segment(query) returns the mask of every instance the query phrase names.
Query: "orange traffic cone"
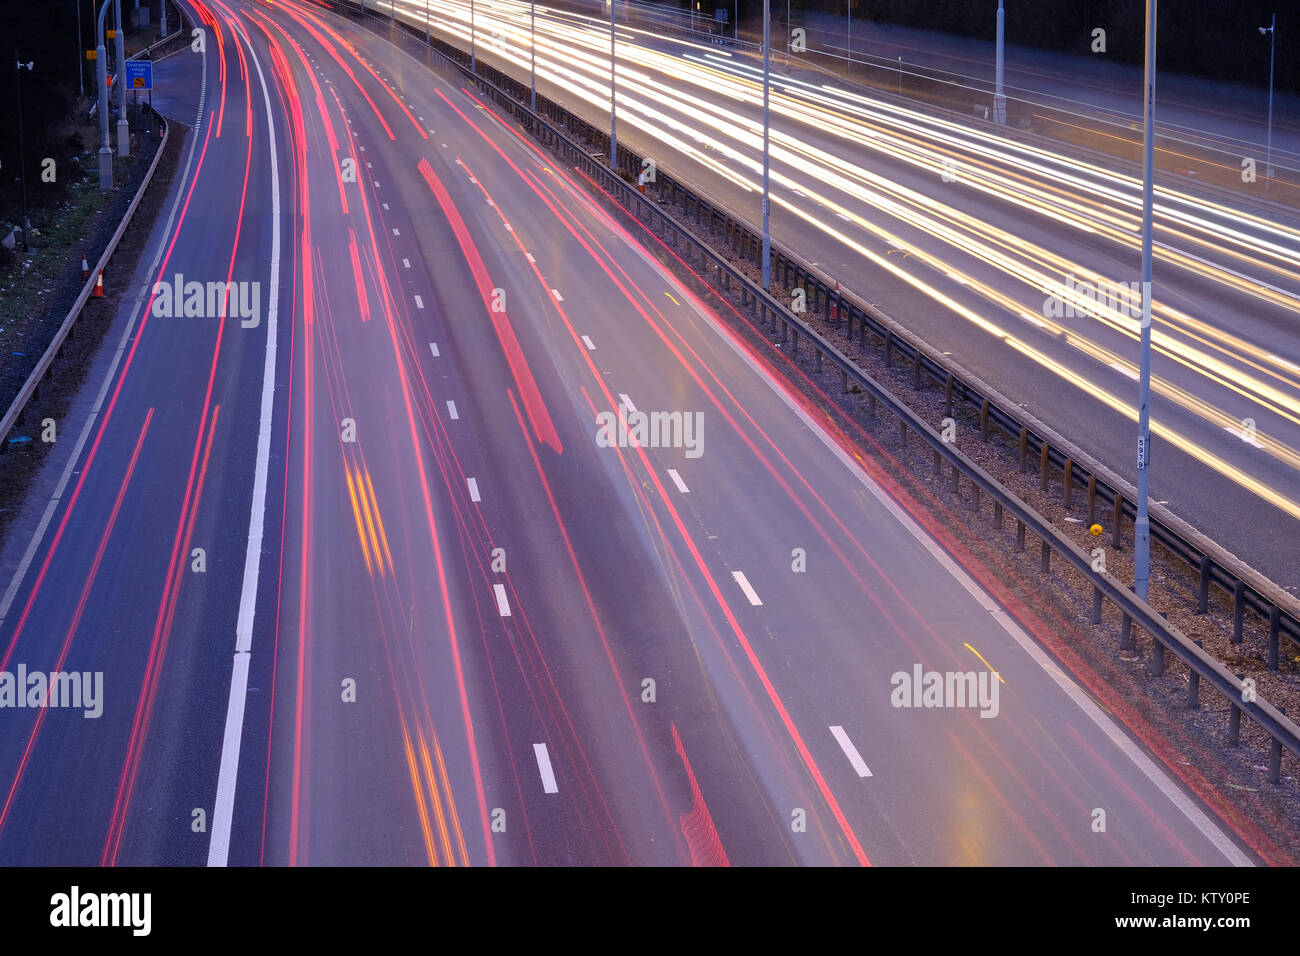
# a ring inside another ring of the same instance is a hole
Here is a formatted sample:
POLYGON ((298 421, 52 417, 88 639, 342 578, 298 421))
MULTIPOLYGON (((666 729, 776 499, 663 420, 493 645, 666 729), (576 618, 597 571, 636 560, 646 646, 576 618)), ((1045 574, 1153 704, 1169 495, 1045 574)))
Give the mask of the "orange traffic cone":
POLYGON ((92 292, 93 297, 104 297, 103 286, 103 279, 102 272, 98 274, 96 284, 92 292))
POLYGON ((90 271, 87 260, 83 254, 82 265, 81 264, 82 273, 82 278, 87 279, 90 275, 90 271))

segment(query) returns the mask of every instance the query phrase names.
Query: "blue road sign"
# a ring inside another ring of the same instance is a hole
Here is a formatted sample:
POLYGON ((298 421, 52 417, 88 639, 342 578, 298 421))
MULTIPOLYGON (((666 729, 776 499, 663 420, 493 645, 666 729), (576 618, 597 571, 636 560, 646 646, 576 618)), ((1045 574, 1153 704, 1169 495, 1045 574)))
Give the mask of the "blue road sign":
POLYGON ((152 87, 152 62, 148 60, 127 60, 125 65, 127 89, 135 91, 150 91, 152 87))

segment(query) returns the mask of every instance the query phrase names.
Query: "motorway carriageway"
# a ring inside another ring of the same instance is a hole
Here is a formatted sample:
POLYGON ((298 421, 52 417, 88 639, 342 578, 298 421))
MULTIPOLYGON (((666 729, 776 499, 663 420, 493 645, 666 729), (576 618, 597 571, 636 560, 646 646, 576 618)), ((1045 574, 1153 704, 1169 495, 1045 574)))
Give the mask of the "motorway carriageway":
POLYGON ((47 468, 0 552, 0 669, 102 671, 105 712, 96 721, 67 710, 0 710, 0 863, 96 865, 557 864, 1245 864, 1286 858, 1242 811, 1207 790, 1215 767, 1180 768, 1169 746, 1072 656, 1066 615, 1025 607, 957 543, 921 487, 892 483, 861 452, 866 436, 841 434, 773 377, 759 358, 581 190, 580 185, 470 93, 316 4, 206 1, 192 6, 208 33, 205 53, 182 52, 158 64, 162 108, 194 128, 149 246, 47 468), (258 322, 154 316, 150 283, 173 278, 262 282, 258 322), (699 449, 599 446, 597 415, 618 408, 700 415, 699 449), (983 673, 997 701, 986 709, 893 707, 894 678, 918 669, 983 673))

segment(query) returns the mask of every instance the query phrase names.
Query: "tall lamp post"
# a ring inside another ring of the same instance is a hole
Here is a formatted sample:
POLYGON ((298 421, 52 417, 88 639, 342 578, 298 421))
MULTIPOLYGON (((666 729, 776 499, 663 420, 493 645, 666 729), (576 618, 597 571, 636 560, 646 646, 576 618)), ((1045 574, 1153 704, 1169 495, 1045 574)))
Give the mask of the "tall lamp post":
POLYGON ((15 50, 18 121, 19 149, 19 173, 22 209, 22 248, 24 252, 28 252, 28 233, 29 227, 26 203, 25 186, 25 150, 23 137, 21 71, 25 69, 30 73, 34 66, 34 62, 30 61, 25 64, 18 59, 18 52, 15 50))
POLYGON ((1006 119, 1006 100, 1004 92, 1005 38, 1005 16, 1003 4, 1003 0, 999 0, 996 21, 995 95, 994 106, 994 121, 999 125, 1005 125, 1006 119))
POLYGON ((615 73, 615 5, 614 0, 607 0, 610 7, 610 88, 611 130, 610 153, 611 170, 616 173, 618 168, 617 159, 616 113, 615 88, 616 84, 615 73))
POLYGON ((113 154, 109 144, 109 107, 107 61, 107 52, 104 37, 105 19, 111 4, 106 0, 100 10, 96 28, 97 45, 96 52, 97 106, 101 144, 98 152, 99 184, 100 189, 111 189, 113 176, 113 154))
POLYGON ((78 48, 79 78, 80 96, 84 99, 84 81, 83 36, 81 22, 81 0, 74 0, 77 16, 78 48))
POLYGON ((121 9, 121 0, 113 0, 115 15, 115 47, 117 64, 118 120, 117 124, 118 154, 121 158, 130 156, 130 139, 127 115, 125 56, 124 49, 124 34, 121 9))
POLYGON ((1146 38, 1144 106, 1144 173, 1142 239, 1142 306, 1140 335, 1141 351, 1139 385, 1138 490, 1135 529, 1135 591, 1142 600, 1147 601, 1150 571, 1149 479, 1150 449, 1149 414, 1151 361, 1152 259, 1154 149, 1155 125, 1155 73, 1157 0, 1146 0, 1146 38))
POLYGON ((1271 25, 1267 27, 1259 27, 1260 35, 1270 34, 1270 68, 1269 91, 1268 120, 1266 170, 1266 191, 1275 173, 1271 163, 1272 108, 1273 107, 1274 65, 1276 34, 1276 14, 1273 13, 1271 25))
POLYGON ((763 44, 764 66, 763 103, 763 185, 762 208, 763 227, 762 244, 762 282, 764 290, 770 292, 771 273, 770 250, 770 116, 769 107, 770 85, 770 57, 771 33, 770 0, 764 0, 763 15, 763 44))

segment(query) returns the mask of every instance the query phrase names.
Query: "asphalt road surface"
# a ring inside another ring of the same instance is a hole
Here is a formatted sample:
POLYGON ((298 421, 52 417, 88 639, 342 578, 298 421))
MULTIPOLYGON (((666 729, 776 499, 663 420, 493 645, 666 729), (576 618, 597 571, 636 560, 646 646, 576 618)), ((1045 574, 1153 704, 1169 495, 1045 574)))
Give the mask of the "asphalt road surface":
POLYGON ((50 463, 0 553, 0 670, 102 672, 99 717, 72 708, 0 709, 0 864, 1246 864, 1260 859, 1063 672, 924 522, 916 502, 873 481, 848 441, 767 374, 745 346, 556 167, 467 91, 318 5, 195 2, 206 29, 204 52, 183 51, 157 65, 160 107, 194 129, 152 240, 50 463), (238 308, 167 317, 152 284, 172 283, 240 282, 238 308))
MULTIPOLYGON (((774 72, 772 83, 772 235, 831 275, 1135 484, 1140 320, 1140 180, 1047 139, 1038 147, 1005 140, 987 126, 934 118, 904 101, 854 93, 797 64, 774 72)), ((1300 520, 1300 214, 1268 200, 1261 171, 1255 196, 1184 185, 1185 176, 1157 181, 1153 311, 1151 492, 1154 499, 1295 594, 1300 582, 1294 555, 1300 520)), ((619 27, 618 123, 620 140, 749 221, 761 224, 762 63, 708 43, 668 38, 637 27, 619 27)), ((602 128, 609 122, 609 23, 603 19, 543 8, 536 21, 538 88, 602 128)), ((529 4, 498 0, 476 4, 477 56, 527 82, 530 65, 529 4)), ((440 39, 469 48, 469 5, 455 0, 428 3, 430 31, 440 39)), ((425 4, 398 0, 398 16, 423 26, 425 4)), ((1162 167, 1180 162, 1165 150, 1162 167)))

